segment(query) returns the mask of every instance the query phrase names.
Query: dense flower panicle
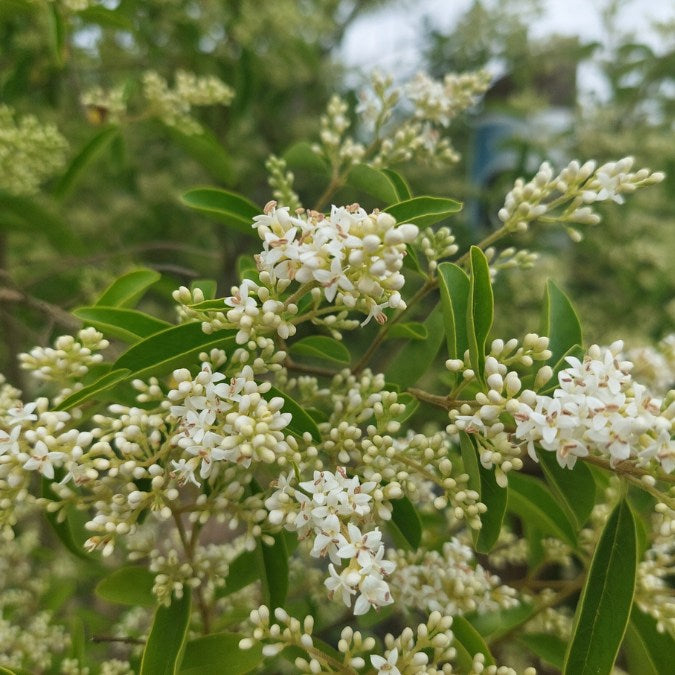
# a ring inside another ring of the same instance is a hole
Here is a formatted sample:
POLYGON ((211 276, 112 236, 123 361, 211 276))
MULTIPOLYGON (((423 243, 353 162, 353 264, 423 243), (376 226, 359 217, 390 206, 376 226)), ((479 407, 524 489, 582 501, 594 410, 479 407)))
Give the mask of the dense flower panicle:
POLYGON ((0 105, 0 185, 4 191, 17 195, 31 195, 37 192, 41 183, 53 176, 65 165, 67 142, 55 126, 48 124, 43 124, 31 114, 15 120, 14 111, 8 106, 0 105))
POLYGON ((263 250, 257 258, 260 269, 269 273, 274 280, 285 282, 312 283, 321 287, 328 302, 366 313, 366 324, 372 317, 381 322, 385 322, 384 308, 404 309, 405 305, 400 293, 404 280, 401 270, 407 246, 418 235, 418 227, 410 224, 398 224, 391 215, 375 211, 369 215, 358 204, 347 207, 333 207, 329 216, 314 212, 291 215, 287 207, 278 207, 272 202, 268 206, 264 215, 255 217, 254 224, 263 243, 263 250))
POLYGON ((435 122, 446 127, 457 114, 473 105, 489 86, 492 78, 487 71, 475 71, 477 72, 459 74, 451 73, 447 74, 442 81, 433 80, 425 73, 419 72, 415 78, 406 84, 405 91, 408 97, 415 105, 415 115, 419 118, 435 122))
POLYGON ((439 611, 452 616, 473 612, 486 613, 519 605, 515 590, 502 584, 499 578, 475 562, 473 551, 454 537, 443 544, 442 552, 421 549, 413 552, 400 551, 390 552, 389 558, 396 563, 396 570, 392 575, 389 583, 398 601, 408 608, 415 608, 423 612, 439 611))
POLYGON ((289 449, 282 431, 291 422, 291 413, 280 411, 285 401, 280 397, 273 397, 268 400, 263 395, 270 390, 270 383, 255 383, 251 366, 243 366, 240 375, 228 380, 224 374, 213 371, 210 363, 204 361, 201 371, 194 379, 186 369, 174 371, 174 378, 179 385, 168 394, 172 403, 171 414, 179 423, 172 441, 192 457, 173 462, 174 470, 183 482, 196 482, 194 471, 198 465, 201 478, 207 478, 214 467, 214 463, 223 460, 247 467, 254 461, 270 463, 289 449))
POLYGON ((516 422, 516 437, 526 441, 530 456, 536 460, 534 443, 556 454, 559 464, 572 469, 577 459, 592 453, 608 456, 612 464, 632 458, 644 465, 655 459, 668 474, 675 469, 675 443, 671 437, 673 410, 661 411, 662 400, 653 398, 644 386, 631 380, 631 362, 617 360, 624 344, 617 342, 604 349, 594 345, 590 348, 582 361, 574 357, 567 357, 568 366, 558 374, 559 387, 551 396, 537 395, 535 400, 529 403, 521 402, 514 415, 516 422))
POLYGON ((358 476, 348 477, 345 469, 339 466, 335 473, 315 470, 313 480, 300 482, 297 488, 292 487, 291 477, 280 476, 277 488, 265 502, 270 523, 276 526, 283 525, 288 531, 296 531, 301 539, 314 536, 310 555, 318 558, 328 556, 331 561, 325 584, 332 596, 337 595, 347 606, 351 606, 352 595, 356 597, 354 615, 364 614, 371 607, 380 607, 393 602, 385 577, 391 573, 396 565, 384 558, 384 547, 381 542, 382 534, 378 528, 363 533, 357 523, 363 525, 372 522, 375 516, 386 520, 391 517, 390 507, 386 502, 388 495, 398 495, 397 484, 389 484, 383 488, 375 481, 360 482, 358 476), (344 565, 341 570, 335 568, 344 565))

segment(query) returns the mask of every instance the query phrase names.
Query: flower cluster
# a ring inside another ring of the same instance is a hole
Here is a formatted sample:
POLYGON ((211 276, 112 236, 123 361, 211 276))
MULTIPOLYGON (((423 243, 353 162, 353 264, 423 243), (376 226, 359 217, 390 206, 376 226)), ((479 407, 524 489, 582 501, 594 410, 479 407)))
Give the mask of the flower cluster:
POLYGON ((515 437, 526 441, 529 455, 536 460, 535 443, 548 451, 555 452, 560 465, 571 469, 578 458, 592 453, 609 457, 611 465, 630 458, 637 459, 639 464, 646 464, 654 458, 668 474, 675 468, 675 443, 671 436, 673 410, 661 411, 661 400, 653 398, 644 386, 632 380, 630 373, 632 363, 618 360, 624 343, 617 342, 604 349, 593 345, 582 360, 572 357, 566 357, 569 366, 558 373, 559 386, 551 396, 538 395, 528 402, 523 396, 514 417, 516 421, 515 437))
POLYGON ((272 397, 267 400, 264 396, 270 389, 270 383, 255 383, 251 366, 244 366, 240 374, 228 381, 224 373, 214 372, 209 362, 203 362, 201 372, 194 378, 187 369, 175 370, 173 376, 177 386, 167 395, 172 404, 171 414, 177 421, 177 430, 172 441, 184 450, 188 456, 172 462, 175 474, 179 475, 181 481, 199 484, 194 474, 198 467, 202 480, 210 475, 217 462, 224 460, 248 467, 252 461, 273 463, 278 456, 290 450, 282 431, 291 421, 291 413, 281 412, 284 402, 283 397, 272 397))
POLYGON ((417 74, 415 78, 406 84, 404 88, 408 98, 415 104, 415 116, 420 119, 428 120, 446 127, 455 116, 476 103, 478 99, 488 88, 492 79, 489 73, 485 71, 458 74, 450 73, 445 75, 443 81, 434 80, 425 73, 421 72, 417 74))
POLYGON ((404 309, 405 305, 400 293, 404 280, 401 270, 407 246, 418 235, 418 227, 410 224, 398 224, 390 214, 375 211, 370 214, 357 205, 346 207, 333 207, 329 216, 314 212, 292 216, 286 207, 279 208, 271 201, 263 215, 255 217, 254 224, 263 243, 263 250, 257 258, 260 269, 268 272, 273 279, 285 282, 296 281, 303 284, 309 283, 322 286, 327 301, 347 308, 361 311, 367 315, 365 323, 374 318, 381 323, 386 321, 385 308, 404 309))
POLYGON ((390 580, 390 585, 399 602, 409 609, 417 609, 423 612, 439 611, 452 616, 473 612, 481 614, 519 605, 515 590, 502 584, 499 578, 475 562, 473 551, 454 537, 444 543, 441 552, 421 549, 414 552, 397 551, 390 553, 389 558, 396 563, 396 569, 390 580))
POLYGON ((506 196, 504 205, 497 213, 505 230, 511 232, 525 232, 530 224, 546 215, 547 222, 563 223, 573 240, 580 240, 581 234, 571 224, 594 225, 600 221, 600 217, 589 205, 609 200, 622 203, 624 193, 632 193, 637 189, 663 181, 665 174, 644 168, 634 172, 630 171, 634 161, 632 157, 626 157, 617 162, 606 163, 598 167, 593 160, 580 165, 575 159, 556 176, 548 162, 543 163, 534 177, 527 183, 521 178, 517 179, 513 188, 506 196))
POLYGON ((361 483, 357 477, 348 477, 345 469, 339 466, 335 473, 328 471, 315 471, 313 480, 299 483, 298 488, 292 488, 290 478, 280 477, 276 491, 264 502, 269 511, 269 521, 274 525, 283 525, 288 531, 296 531, 301 539, 314 535, 311 555, 318 558, 328 556, 331 561, 329 568, 330 576, 324 581, 332 596, 338 594, 346 606, 351 606, 352 596, 358 595, 354 607, 354 615, 364 614, 372 607, 381 607, 393 603, 385 577, 393 571, 395 564, 384 559, 384 548, 379 527, 363 533, 355 523, 365 524, 372 522, 374 516, 387 521, 391 516, 391 509, 386 500, 400 496, 400 488, 395 482, 381 487, 374 481, 361 483), (338 573, 335 566, 345 565, 338 573))
POLYGON ((215 76, 199 77, 186 71, 178 71, 175 76, 175 83, 174 88, 170 88, 166 80, 154 71, 147 71, 143 77, 143 91, 149 107, 149 112, 169 126, 175 127, 187 134, 197 134, 201 132, 201 126, 193 118, 190 113, 193 106, 222 105, 228 105, 234 97, 234 91, 215 76))
POLYGON ((66 156, 67 142, 54 125, 41 123, 37 118, 31 115, 24 116, 17 120, 12 109, 5 105, 0 105, 0 184, 3 190, 15 195, 31 195, 37 192, 41 183, 58 173, 65 164, 66 156))

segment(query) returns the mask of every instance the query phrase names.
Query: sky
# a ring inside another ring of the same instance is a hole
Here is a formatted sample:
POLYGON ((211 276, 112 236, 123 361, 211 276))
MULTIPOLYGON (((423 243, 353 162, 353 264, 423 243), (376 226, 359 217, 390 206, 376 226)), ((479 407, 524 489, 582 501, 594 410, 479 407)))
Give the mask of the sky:
MULTIPOLYGON (((406 77, 414 73, 421 68, 421 41, 424 18, 428 16, 439 29, 449 29, 460 15, 471 5, 472 0, 401 0, 398 7, 386 6, 382 9, 362 17, 350 27, 343 44, 343 55, 348 65, 356 70, 367 72, 376 69, 406 77)), ((605 5, 595 0, 544 0, 545 13, 532 27, 533 36, 540 37, 554 32, 567 35, 577 35, 590 41, 604 39, 598 6, 605 5)), ((619 19, 622 27, 635 33, 639 41, 649 44, 657 50, 660 45, 658 34, 649 26, 653 19, 663 21, 675 18, 675 2, 664 0, 625 0, 619 19)), ((580 87, 591 91, 601 85, 590 69, 580 74, 580 87)))

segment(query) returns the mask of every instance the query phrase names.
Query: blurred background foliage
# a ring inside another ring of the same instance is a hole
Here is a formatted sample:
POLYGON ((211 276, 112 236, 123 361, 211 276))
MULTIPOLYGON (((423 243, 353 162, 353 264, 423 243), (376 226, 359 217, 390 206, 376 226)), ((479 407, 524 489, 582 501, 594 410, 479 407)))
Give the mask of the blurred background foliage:
MULTIPOLYGON (((320 115, 335 90, 356 102, 360 81, 340 63, 339 48, 351 24, 369 11, 397 0, 277 0, 263 3, 252 0, 4 0, 0 4, 0 103, 13 108, 16 120, 32 114, 43 124, 53 124, 67 140, 66 163, 33 195, 14 194, 9 183, 0 184, 0 370, 21 386, 14 354, 79 326, 66 310, 90 303, 114 277, 138 265, 154 268, 164 276, 144 301, 146 310, 173 319, 169 291, 202 276, 217 279, 222 292, 234 281, 236 254, 249 249, 249 240, 180 205, 178 194, 195 185, 212 184, 240 192, 262 206, 271 196, 263 163, 271 152, 279 154, 297 141, 316 138, 320 115), (189 111, 201 130, 195 134, 161 120, 143 101, 143 75, 152 70, 172 85, 179 70, 219 78, 236 92, 230 105, 210 105, 189 111), (83 105, 82 96, 95 87, 124 90, 129 112, 120 118, 104 105, 83 105)), ((451 137, 462 158, 450 171, 426 166, 401 166, 415 193, 464 198, 467 208, 449 223, 462 243, 476 240, 492 228, 505 193, 517 175, 530 175, 545 158, 559 165, 574 157, 604 161, 633 153, 639 165, 668 172, 668 180, 618 207, 605 206, 604 220, 577 245, 561 234, 542 237, 538 230, 517 245, 543 250, 544 258, 533 270, 506 272, 496 291, 504 311, 496 331, 512 336, 535 328, 546 276, 559 279, 578 304, 588 340, 608 341, 620 335, 639 343, 655 340, 671 330, 675 317, 674 234, 671 196, 675 179, 675 146, 672 129, 674 56, 671 31, 663 26, 664 44, 658 53, 621 31, 616 20, 621 2, 608 2, 604 10, 607 42, 587 44, 570 37, 533 38, 529 23, 542 10, 538 1, 499 2, 476 1, 451 30, 443 32, 430 25, 420 39, 425 46, 422 66, 435 76, 487 66, 498 75, 480 107, 452 122, 451 137), (602 83, 602 97, 579 94, 578 72, 592 63, 602 83)), ((9 171, 13 159, 0 156, 0 178, 9 171)), ((300 180, 300 186, 313 190, 317 182, 300 180)))

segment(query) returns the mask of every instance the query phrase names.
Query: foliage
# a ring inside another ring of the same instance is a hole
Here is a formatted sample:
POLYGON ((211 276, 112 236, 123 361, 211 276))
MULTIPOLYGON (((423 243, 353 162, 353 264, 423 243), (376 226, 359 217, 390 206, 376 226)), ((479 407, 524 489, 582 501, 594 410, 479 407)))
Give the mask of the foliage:
MULTIPOLYGON (((398 82, 376 73, 358 102, 337 93, 324 98, 325 114, 314 115, 319 97, 300 98, 308 106, 288 130, 268 108, 290 101, 325 70, 328 43, 359 9, 343 3, 174 3, 16 2, 0 11, 0 29, 44 86, 56 87, 88 64, 100 79, 81 99, 91 121, 101 124, 61 170, 56 162, 34 170, 30 190, 5 189, 0 205, 10 236, 9 262, 28 245, 23 221, 45 238, 36 254, 61 245, 69 268, 44 298, 25 277, 4 274, 8 351, 18 351, 16 327, 39 325, 35 310, 71 331, 18 355, 28 377, 25 392, 0 379, 0 668, 13 672, 174 673, 434 673, 599 672, 646 667, 658 673, 675 637, 672 591, 675 446, 673 439, 675 348, 672 335, 651 351, 590 344, 573 296, 549 279, 526 329, 518 330, 516 292, 536 256, 519 242, 548 247, 566 232, 574 243, 619 207, 659 190, 665 174, 638 166, 633 158, 542 163, 497 194, 493 228, 473 238, 461 225, 471 194, 429 190, 425 177, 459 162, 453 126, 486 95, 492 79, 482 69, 398 82), (169 180, 155 196, 164 203, 169 231, 184 217, 190 232, 208 233, 203 246, 224 247, 226 272, 207 264, 192 276, 179 271, 198 262, 194 250, 174 241, 170 271, 150 261, 109 278, 109 257, 84 294, 80 272, 117 238, 127 247, 150 238, 132 231, 143 219, 124 177, 169 180), (123 192, 135 220, 91 243, 76 204, 111 206, 101 217, 109 226, 123 192), (36 24, 51 32, 51 50, 26 38, 36 24), (127 41, 116 82, 110 64, 122 34, 127 41), (200 168, 181 166, 185 151, 213 176, 209 186, 200 168), (140 149, 131 166, 114 158, 131 147, 140 149), (100 202, 84 188, 111 181, 100 202), (69 274, 76 281, 70 305, 63 301, 69 274), (219 125, 223 106, 229 106, 227 132, 219 125), (275 87, 251 93, 269 76, 275 87)), ((27 148, 40 125, 27 116, 19 61, 0 86, 11 95, 10 135, 27 148)), ((50 102, 53 117, 68 133, 68 106, 50 102)))

